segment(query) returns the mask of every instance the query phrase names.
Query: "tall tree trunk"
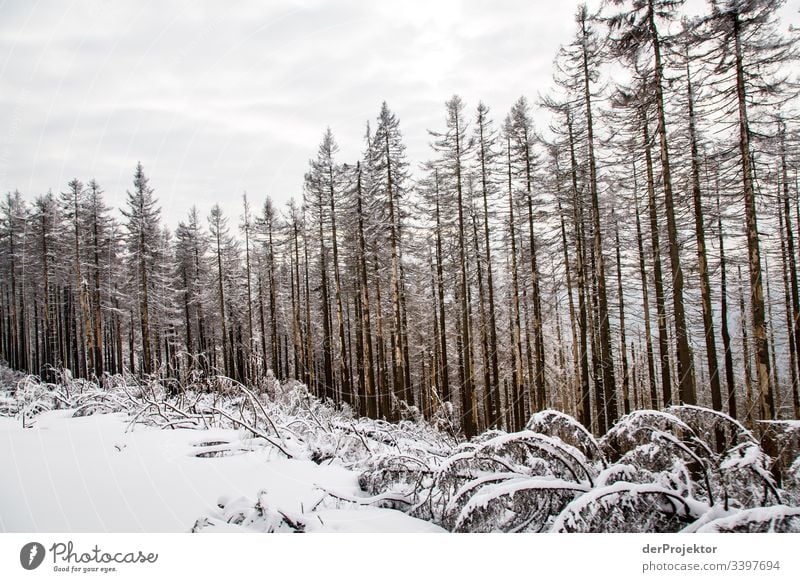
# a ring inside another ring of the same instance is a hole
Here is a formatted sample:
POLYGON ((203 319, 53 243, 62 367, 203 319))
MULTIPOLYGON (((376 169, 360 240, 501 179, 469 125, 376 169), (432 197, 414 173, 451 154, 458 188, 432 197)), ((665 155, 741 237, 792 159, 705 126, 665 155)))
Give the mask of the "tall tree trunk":
POLYGON ((393 373, 394 393, 398 399, 409 401, 411 396, 407 382, 408 371, 405 366, 406 359, 404 349, 404 340, 403 317, 401 305, 401 288, 400 265, 398 216, 395 207, 394 178, 392 174, 391 158, 389 146, 389 132, 385 133, 385 148, 387 180, 387 189, 389 209, 391 260, 391 284, 392 290, 393 324, 392 339, 394 367, 393 373))
MULTIPOLYGON (((589 165, 589 175, 594 237, 594 253, 597 266, 599 344, 600 350, 600 362, 602 373, 602 399, 598 404, 599 434, 605 433, 607 428, 615 423, 618 417, 613 356, 611 347, 610 326, 606 285, 605 264, 603 252, 600 209, 598 193, 596 163, 594 149, 594 136, 587 48, 584 42, 583 47, 583 97, 586 116, 589 165)), ((585 19, 581 19, 581 31, 585 39, 588 35, 585 19)))
MULTIPOLYGON (((271 218, 268 222, 267 242, 268 248, 268 284, 269 306, 270 341, 271 353, 271 365, 273 372, 276 376, 280 375, 279 355, 277 326, 276 291, 275 258, 273 239, 273 222, 271 218)), ((265 338, 261 341, 266 341, 265 338)))
POLYGON ((513 430, 521 430, 522 426, 521 420, 516 413, 517 403, 522 401, 524 389, 524 380, 522 362, 520 311, 519 298, 519 282, 517 261, 516 232, 514 211, 515 203, 513 198, 511 154, 510 138, 507 138, 507 171, 509 215, 509 236, 511 248, 510 252, 511 266, 511 326, 512 382, 510 386, 509 394, 510 398, 505 399, 508 413, 514 421, 513 430))
POLYGON ((544 408, 546 399, 545 352, 542 327, 543 327, 540 289, 537 259, 537 251, 534 224, 532 181, 531 153, 529 149, 529 136, 525 134, 525 159, 526 199, 528 214, 530 254, 531 286, 531 300, 533 311, 533 347, 535 363, 535 369, 533 377, 533 390, 531 394, 530 412, 535 412, 544 408))
POLYGON ((444 289, 442 232, 438 170, 435 170, 435 188, 436 202, 435 206, 436 226, 436 286, 438 298, 439 337, 441 365, 439 376, 441 383, 441 395, 443 402, 448 402, 452 399, 449 381, 450 371, 448 362, 447 339, 445 312, 444 289))
POLYGON ((335 297, 338 332, 340 348, 339 352, 340 358, 339 366, 341 370, 341 378, 340 382, 342 399, 346 402, 352 404, 352 393, 347 340, 345 329, 339 259, 338 248, 336 215, 333 168, 329 166, 329 202, 331 214, 332 247, 333 257, 335 297))
POLYGON ((636 170, 634 165, 634 194, 637 241, 640 275, 642 286, 643 313, 645 328, 645 344, 648 372, 648 379, 650 403, 650 408, 654 409, 658 409, 658 400, 654 359, 654 355, 650 315, 649 292, 648 290, 649 286, 646 267, 642 230, 638 202, 638 185, 636 179, 636 170))
POLYGON ((721 334, 723 342, 725 373, 728 396, 728 413, 732 418, 737 419, 736 386, 734 377, 732 343, 728 322, 727 274, 721 209, 720 202, 719 185, 717 182, 716 191, 717 213, 717 225, 719 252, 720 274, 720 301, 721 323, 721 334))
POLYGON ((578 310, 580 337, 580 375, 581 387, 579 405, 579 421, 587 427, 592 425, 589 359, 587 308, 587 265, 584 242, 582 204, 580 198, 578 183, 578 171, 572 115, 568 108, 567 113, 567 121, 570 155, 571 192, 576 254, 576 267, 578 298, 578 310))
POLYGON ((616 250, 617 272, 617 281, 619 301, 620 341, 620 352, 622 363, 622 374, 623 372, 622 387, 624 413, 627 414, 631 412, 630 392, 630 383, 625 324, 624 290, 622 283, 622 267, 619 236, 619 224, 615 218, 615 236, 616 250))
POLYGON ((800 347, 800 295, 798 288, 796 273, 797 268, 792 224, 791 219, 785 136, 785 124, 781 122, 780 133, 781 161, 781 177, 783 193, 783 222, 785 226, 785 236, 781 235, 781 242, 783 246, 785 237, 786 249, 783 253, 784 261, 784 269, 788 258, 788 275, 784 274, 784 279, 789 279, 789 290, 792 302, 786 301, 787 321, 789 325, 789 332, 792 373, 792 391, 794 418, 800 419, 800 389, 798 385, 798 376, 800 376, 800 360, 797 356, 797 351, 800 347))
POLYGON ((684 404, 697 404, 692 355, 688 340, 683 293, 684 280, 680 260, 680 254, 674 204, 663 91, 663 67, 661 53, 661 43, 656 24, 654 0, 648 0, 648 21, 654 54, 654 86, 656 93, 657 127, 660 143, 660 153, 669 246, 669 255, 673 281, 673 310, 677 351, 679 398, 684 404))
POLYGON ((758 231, 750 145, 750 131, 748 119, 740 31, 741 24, 737 13, 731 12, 732 31, 735 47, 736 89, 738 104, 739 130, 739 144, 743 181, 750 278, 753 334, 760 415, 760 419, 771 419, 775 417, 775 408, 773 395, 770 386, 770 368, 763 286, 761 270, 761 256, 758 231))
POLYGON ((489 231, 488 186, 487 153, 485 145, 484 125, 480 124, 479 128, 480 134, 479 155, 481 170, 481 179, 483 210, 483 230, 486 259, 488 302, 489 328, 489 348, 491 363, 491 383, 487 390, 487 398, 488 410, 487 427, 498 427, 500 422, 499 409, 499 371, 497 333, 496 314, 494 292, 493 269, 489 231))
POLYGON ((478 230, 477 223, 474 211, 473 210, 472 217, 474 252, 475 252, 477 276, 479 300, 479 325, 484 387, 483 400, 484 423, 480 427, 482 428, 490 426, 492 415, 491 395, 492 387, 491 368, 489 350, 488 323, 488 319, 486 311, 486 299, 484 285, 484 277, 480 254, 478 230))
POLYGON ((794 329, 795 313, 791 299, 791 294, 790 277, 787 263, 788 261, 786 245, 786 238, 784 227, 784 219, 783 208, 778 209, 779 226, 781 233, 780 240, 782 273, 784 290, 784 307, 786 315, 787 339, 790 361, 789 369, 791 382, 791 388, 793 399, 793 412, 795 412, 795 418, 799 418, 794 408, 795 398, 798 388, 797 353, 797 346, 794 334, 794 329))
POLYGON ((224 290, 224 276, 221 243, 220 225, 218 221, 216 228, 215 234, 216 244, 218 290, 218 296, 220 311, 220 320, 222 340, 222 344, 223 366, 224 374, 230 376, 232 372, 233 365, 229 358, 228 345, 228 334, 226 312, 226 306, 224 290))
POLYGON ((392 420, 393 414, 392 405, 388 383, 386 366, 385 339, 383 328, 383 312, 381 292, 381 281, 377 245, 373 241, 373 277, 376 293, 376 328, 377 362, 378 380, 377 384, 378 404, 380 408, 378 415, 392 420))
POLYGON ((306 344, 305 348, 306 360, 306 369, 308 378, 307 383, 315 395, 319 397, 320 393, 318 385, 318 375, 316 372, 316 357, 313 349, 312 336, 311 319, 309 269, 308 242, 306 235, 305 218, 303 223, 304 281, 305 326, 305 334, 306 344))
POLYGON ((577 417, 579 414, 579 404, 581 401, 581 375, 577 323, 573 294, 572 270, 571 263, 569 259, 569 249, 567 240, 564 216, 560 199, 557 199, 560 222, 561 238, 563 253, 566 284, 570 322, 571 337, 572 345, 572 363, 574 379, 574 384, 571 389, 573 402, 575 406, 571 413, 577 417))
POLYGON ((742 275, 740 265, 738 269, 739 293, 740 324, 743 355, 744 371, 745 397, 745 422, 747 427, 752 430, 754 427, 754 417, 753 410, 755 405, 753 399, 752 372, 751 366, 750 345, 747 330, 747 322, 742 275))
POLYGON ((323 219, 325 203, 322 199, 321 191, 318 195, 317 205, 320 213, 319 220, 320 268, 320 283, 322 307, 323 331, 323 364, 324 382, 323 393, 325 398, 336 400, 332 356, 332 338, 328 281, 326 251, 324 239, 323 219))
POLYGON ((642 115, 642 122, 646 164, 649 216, 651 234, 657 313, 657 325, 659 333, 659 348, 662 389, 662 403, 665 409, 672 405, 672 389, 667 330, 666 302, 664 293, 657 209, 655 193, 655 185, 648 123, 645 115, 642 115))
POLYGON ((360 288, 360 308, 362 319, 362 341, 364 349, 363 366, 365 372, 364 385, 366 404, 366 414, 372 418, 377 418, 379 406, 376 390, 376 385, 373 349, 371 311, 367 262, 366 263, 367 248, 364 231, 364 220, 362 182, 362 175, 360 162, 357 169, 357 204, 356 208, 358 223, 358 261, 360 288))
MULTIPOLYGON (((97 378, 102 377, 104 372, 103 351, 103 319, 101 299, 101 277, 100 254, 99 227, 98 222, 99 218, 95 212, 92 217, 93 251, 93 273, 94 285, 92 297, 92 318, 93 348, 94 352, 93 359, 93 368, 92 372, 97 378)), ((96 198, 92 207, 94 208, 97 202, 96 198)))
POLYGON ((686 63, 686 72, 688 96, 689 131, 691 157, 692 187, 692 195, 694 210, 695 236, 697 244, 698 266, 700 282, 705 343, 713 410, 722 411, 722 395, 716 346, 710 281, 705 236, 704 213, 702 203, 700 179, 700 163, 697 142, 694 105, 694 98, 688 52, 687 48, 686 63))
POLYGON ((249 380, 254 374, 249 370, 253 364, 253 358, 252 354, 254 347, 253 318, 253 305, 249 238, 250 238, 250 219, 249 204, 245 193, 243 197, 244 205, 245 259, 246 292, 247 300, 248 330, 247 355, 248 356, 246 378, 249 380))
POLYGON ((461 333, 462 365, 463 369, 461 387, 461 393, 463 408, 463 429, 467 438, 477 435, 477 410, 475 404, 475 395, 471 351, 471 325, 468 300, 469 292, 469 282, 467 268, 463 190, 462 185, 461 150, 459 121, 456 117, 455 135, 456 139, 456 179, 458 230, 458 258, 460 277, 459 297, 460 303, 461 333))

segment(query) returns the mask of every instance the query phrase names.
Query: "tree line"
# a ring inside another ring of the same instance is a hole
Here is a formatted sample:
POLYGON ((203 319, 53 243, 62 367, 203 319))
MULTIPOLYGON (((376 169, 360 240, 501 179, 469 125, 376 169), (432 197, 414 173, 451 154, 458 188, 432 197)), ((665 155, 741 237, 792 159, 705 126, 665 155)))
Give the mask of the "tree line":
POLYGON ((70 180, 63 192, 39 195, 29 202, 16 190, 0 203, 0 358, 13 368, 52 378, 63 367, 79 378, 121 373, 160 377, 177 390, 191 378, 221 373, 246 384, 269 377, 302 380, 313 393, 372 417, 395 420, 415 414, 451 423, 469 437, 489 428, 522 429, 531 413, 549 407, 567 411, 600 435, 630 410, 699 403, 746 421, 800 417, 800 315, 795 238, 800 221, 797 134, 791 64, 796 58, 795 37, 780 30, 777 14, 782 3, 769 0, 713 0, 705 16, 688 21, 676 0, 613 0, 598 13, 577 9, 574 35, 555 57, 553 84, 532 102, 522 96, 499 123, 483 102, 471 109, 456 95, 447 101, 440 127, 429 130, 431 158, 413 169, 407 157, 399 120, 384 101, 376 120, 366 125, 361 158, 344 162, 329 128, 309 165, 301 197, 279 209, 268 196, 254 205, 245 193, 235 225, 216 204, 204 218, 195 206, 173 232, 163 224, 156 195, 140 163, 120 215, 115 218, 97 181, 70 180), (533 117, 543 109, 551 121, 547 128, 536 128, 533 117))

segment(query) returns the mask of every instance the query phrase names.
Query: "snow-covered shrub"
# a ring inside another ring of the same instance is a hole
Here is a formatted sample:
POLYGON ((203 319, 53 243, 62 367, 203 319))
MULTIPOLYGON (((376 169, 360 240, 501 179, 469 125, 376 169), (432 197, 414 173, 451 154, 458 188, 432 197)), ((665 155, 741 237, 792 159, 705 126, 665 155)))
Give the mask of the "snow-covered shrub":
POLYGON ((758 442, 753 433, 732 417, 722 412, 702 407, 689 405, 670 406, 666 411, 682 421, 691 428, 695 436, 701 436, 709 447, 718 451, 724 451, 745 442, 758 442), (720 442, 714 442, 717 438, 720 442))
MULTIPOLYGON (((491 430, 455 447, 446 458, 405 458, 393 451, 366 464, 360 483, 372 495, 388 492, 406 496, 411 502, 407 511, 453 531, 650 531, 657 532, 696 531, 717 519, 728 518, 754 507, 786 503, 797 505, 796 489, 784 490, 772 475, 773 461, 753 434, 728 415, 692 406, 675 406, 664 412, 645 410, 626 415, 598 441, 579 422, 560 412, 547 410, 534 415, 520 433, 491 430)), ((777 441, 783 454, 797 459, 794 423, 786 423, 777 441)), ((783 485, 793 488, 800 478, 800 461, 795 460, 783 472, 783 485)), ((777 531, 789 530, 794 522, 790 520, 771 527, 777 531)))
POLYGON ((605 465, 605 459, 599 444, 592 434, 579 422, 570 416, 562 412, 550 409, 546 409, 533 415, 525 426, 527 430, 558 438, 564 442, 580 450, 589 462, 605 465))
POLYGON ((18 382, 25 377, 24 373, 14 370, 4 365, 0 361, 0 393, 6 392, 12 395, 15 393, 18 382))
MULTIPOLYGON (((231 526, 247 531, 263 533, 271 533, 284 532, 301 533, 305 531, 306 523, 304 516, 292 515, 273 505, 268 499, 267 491, 262 490, 258 494, 255 502, 245 497, 240 497, 232 499, 222 498, 218 501, 217 508, 210 516, 197 520, 191 530, 194 533, 205 531, 221 530, 220 525, 231 526)), ((223 529, 233 529, 228 526, 223 529)))
POLYGON ((684 497, 674 490, 653 484, 642 484, 619 481, 610 485, 596 488, 580 496, 565 507, 554 521, 551 532, 677 532, 700 517, 708 510, 708 506, 690 498, 684 497))
POLYGON ((42 382, 38 376, 27 375, 17 382, 16 389, 14 395, 16 402, 15 416, 21 419, 23 427, 29 426, 37 414, 60 407, 60 405, 66 402, 58 385, 42 382))
POLYGON ((589 490, 589 485, 550 477, 522 477, 513 473, 495 473, 485 475, 465 484, 454 496, 447 509, 445 523, 455 532, 515 532, 528 531, 541 532, 547 529, 554 517, 558 515, 569 502, 589 490))
POLYGON ((800 533, 800 508, 781 505, 753 508, 733 513, 733 514, 710 521, 696 531, 703 533, 732 533, 736 532, 759 533, 773 532, 778 533, 800 533))
POLYGON ((781 498, 773 477, 770 472, 771 460, 764 452, 756 442, 745 442, 728 450, 722 459, 720 466, 723 484, 728 499, 741 508, 750 508, 767 505, 769 503, 781 504, 781 498))
MULTIPOLYGON (((52 371, 53 384, 35 377, 10 374, 0 368, 0 414, 18 417, 27 425, 45 410, 66 409, 76 416, 113 412, 128 415, 130 431, 143 424, 167 430, 221 428, 238 429, 248 451, 264 446, 279 456, 336 464, 360 471, 359 484, 369 497, 344 497, 339 492, 320 490, 320 508, 373 505, 400 510, 458 532, 521 531, 798 531, 800 496, 800 421, 764 421, 752 432, 727 415, 695 406, 674 406, 665 411, 643 410, 626 415, 598 439, 572 417, 550 409, 533 415, 522 431, 511 433, 492 429, 468 441, 458 438, 450 407, 441 406, 437 417, 426 422, 414 408, 405 408, 405 419, 395 423, 358 417, 351 408, 318 399, 300 382, 280 383, 268 376, 249 388, 227 377, 193 372, 179 380, 125 375, 105 376, 94 382, 74 378, 65 370, 52 371)), ((217 512, 196 522, 195 531, 216 531, 232 528, 260 531, 302 531, 307 518, 289 515, 269 504, 265 493, 254 499, 223 500, 217 512)))

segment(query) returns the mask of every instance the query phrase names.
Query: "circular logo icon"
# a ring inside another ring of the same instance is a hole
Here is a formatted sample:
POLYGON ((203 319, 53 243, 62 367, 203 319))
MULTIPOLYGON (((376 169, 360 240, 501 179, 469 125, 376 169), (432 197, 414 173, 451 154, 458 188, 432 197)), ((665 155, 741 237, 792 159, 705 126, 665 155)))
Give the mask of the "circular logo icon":
POLYGON ((36 542, 29 542, 23 546, 20 552, 20 562, 23 568, 27 570, 33 570, 40 566, 44 559, 46 554, 44 546, 40 543, 36 542))

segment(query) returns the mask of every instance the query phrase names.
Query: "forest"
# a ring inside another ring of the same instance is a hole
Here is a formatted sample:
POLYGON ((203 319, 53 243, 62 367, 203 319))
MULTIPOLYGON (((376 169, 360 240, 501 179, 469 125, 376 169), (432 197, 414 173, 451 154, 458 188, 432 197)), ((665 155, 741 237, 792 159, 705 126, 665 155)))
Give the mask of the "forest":
POLYGON ((761 431, 761 422, 800 419, 800 295, 797 272, 800 207, 795 30, 785 30, 777 16, 782 3, 769 0, 721 0, 710 2, 705 16, 688 20, 679 2, 668 0, 613 0, 596 13, 579 7, 572 36, 555 56, 552 83, 498 116, 485 103, 467 104, 456 94, 445 102, 439 127, 429 128, 430 159, 408 160, 400 121, 385 101, 365 128, 361 159, 341 160, 333 131, 324 130, 316 157, 309 162, 302 192, 282 207, 267 196, 242 195, 240 216, 225 216, 220 207, 187 209, 186 219, 172 229, 161 219, 157 189, 139 163, 122 209, 107 206, 102 185, 86 176, 45 193, 8 192, 0 205, 0 359, 11 368, 53 383, 64 374, 99 382, 121 373, 162 384, 173 397, 201 378, 225 377, 251 387, 268 377, 302 382, 314 396, 364 417, 392 422, 421 417, 468 439, 490 429, 521 431, 535 414, 548 409, 572 415, 594 435, 602 435, 632 411, 699 405, 728 415, 749 430, 761 431))

